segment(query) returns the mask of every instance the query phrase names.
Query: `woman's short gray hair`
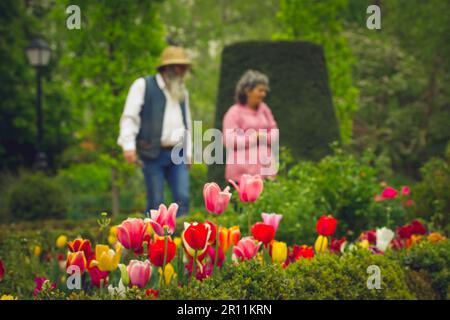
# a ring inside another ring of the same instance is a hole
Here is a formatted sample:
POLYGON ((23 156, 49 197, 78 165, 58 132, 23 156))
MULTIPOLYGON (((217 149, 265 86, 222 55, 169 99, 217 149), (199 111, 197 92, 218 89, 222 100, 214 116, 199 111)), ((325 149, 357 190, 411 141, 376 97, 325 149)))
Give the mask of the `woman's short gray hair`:
POLYGON ((242 76, 238 82, 236 86, 235 92, 235 96, 236 100, 242 104, 247 104, 247 90, 253 90, 257 85, 262 85, 266 86, 267 90, 269 90, 269 81, 268 77, 264 74, 258 71, 252 70, 247 70, 242 76))

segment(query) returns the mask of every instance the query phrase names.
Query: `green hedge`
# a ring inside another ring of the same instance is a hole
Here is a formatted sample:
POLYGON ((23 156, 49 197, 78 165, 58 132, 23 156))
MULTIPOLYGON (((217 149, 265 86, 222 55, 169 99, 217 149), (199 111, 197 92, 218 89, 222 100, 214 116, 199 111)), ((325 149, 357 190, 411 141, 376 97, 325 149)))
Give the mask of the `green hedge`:
MULTIPOLYGON (((234 92, 237 81, 247 69, 255 69, 268 75, 270 82, 270 92, 266 100, 272 111, 280 129, 280 145, 286 146, 293 150, 293 155, 297 158, 316 160, 320 159, 331 151, 329 147, 330 142, 340 139, 337 120, 332 102, 331 94, 328 83, 328 76, 322 47, 308 42, 297 42, 281 41, 275 42, 253 41, 232 44, 224 48, 222 55, 221 71, 216 108, 215 128, 221 129, 223 117, 230 106, 234 104, 234 92)), ((223 181, 224 175, 224 165, 212 165, 209 171, 209 179, 213 181, 223 181)))
POLYGON ((358 250, 341 256, 327 254, 316 256, 313 260, 302 259, 284 269, 278 265, 272 265, 262 266, 260 262, 253 260, 235 265, 229 265, 224 268, 220 277, 205 280, 201 282, 196 282, 189 287, 171 287, 160 292, 160 299, 315 299, 429 299, 440 298, 445 299, 450 281, 448 275, 450 264, 450 240, 435 244, 425 242, 403 253, 394 252, 384 255, 376 255, 366 250, 358 250), (368 277, 367 268, 372 265, 380 267, 381 277, 381 289, 368 289, 367 284, 368 277), (425 255, 433 265, 439 265, 442 269, 433 269, 426 263, 421 265, 421 274, 410 268, 410 261, 426 261, 425 255), (426 279, 433 279, 430 284, 426 279))

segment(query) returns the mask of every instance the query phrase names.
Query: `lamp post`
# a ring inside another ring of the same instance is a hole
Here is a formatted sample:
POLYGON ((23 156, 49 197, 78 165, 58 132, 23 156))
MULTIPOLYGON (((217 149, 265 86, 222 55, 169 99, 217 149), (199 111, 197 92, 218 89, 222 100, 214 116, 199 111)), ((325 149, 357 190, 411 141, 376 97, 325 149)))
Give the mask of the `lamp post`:
POLYGON ((35 38, 30 43, 26 49, 26 54, 29 64, 36 69, 37 92, 36 103, 36 110, 37 118, 36 116, 37 134, 37 152, 34 166, 38 169, 43 169, 47 168, 47 157, 43 148, 43 129, 42 98, 42 93, 41 76, 43 68, 48 65, 51 51, 49 45, 43 40, 39 38, 35 38))

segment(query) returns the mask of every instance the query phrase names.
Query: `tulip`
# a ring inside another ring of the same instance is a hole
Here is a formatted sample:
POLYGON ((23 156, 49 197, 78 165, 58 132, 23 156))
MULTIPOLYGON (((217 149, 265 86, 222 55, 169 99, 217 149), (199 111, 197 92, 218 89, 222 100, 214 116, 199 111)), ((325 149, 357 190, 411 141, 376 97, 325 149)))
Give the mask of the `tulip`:
POLYGON ((61 248, 65 247, 68 241, 68 240, 67 236, 63 235, 60 235, 56 240, 56 246, 57 248, 61 248))
POLYGON ((413 226, 410 224, 409 224, 397 228, 397 232, 398 236, 402 239, 409 239, 413 233, 413 226))
POLYGON ((117 269, 121 256, 121 252, 122 248, 120 244, 117 244, 116 251, 108 247, 110 246, 98 244, 95 249, 95 260, 91 262, 91 266, 98 266, 100 271, 113 271, 117 269))
POLYGON ((361 241, 357 244, 362 248, 364 249, 368 249, 370 248, 370 244, 368 240, 366 239, 361 241))
POLYGON ((317 222, 316 226, 316 230, 319 235, 326 236, 332 236, 334 233, 336 229, 337 224, 337 220, 334 217, 330 216, 322 215, 317 222))
POLYGON ((85 256, 88 261, 91 260, 93 253, 91 248, 91 244, 90 240, 86 240, 81 238, 78 238, 73 241, 67 243, 68 249, 69 247, 70 252, 74 252, 83 251, 85 256))
POLYGON ((221 248, 223 252, 227 252, 230 246, 232 246, 236 245, 239 240, 241 235, 239 226, 234 226, 228 229, 223 227, 219 227, 219 236, 220 248, 221 248))
POLYGON ((5 294, 1 296, 0 299, 1 300, 16 300, 16 298, 14 296, 10 295, 5 295, 5 294))
POLYGON ((198 255, 199 254, 203 253, 206 249, 209 240, 211 235, 211 228, 209 224, 196 222, 190 223, 185 222, 185 229, 182 234, 183 243, 188 253, 193 256, 196 251, 198 255))
POLYGON ((211 234, 209 240, 208 239, 208 244, 213 245, 216 243, 216 239, 218 230, 216 224, 208 220, 207 219, 204 223, 209 225, 211 230, 211 234))
POLYGON ((367 241, 371 244, 375 244, 376 242, 376 230, 371 230, 364 232, 359 236, 359 239, 360 241, 365 240, 369 240, 367 241))
POLYGON ((98 267, 94 266, 95 267, 88 268, 88 272, 91 278, 91 283, 95 286, 99 288, 105 286, 107 283, 107 279, 109 272, 107 271, 101 271, 98 267))
POLYGON ((260 241, 265 245, 271 242, 274 238, 275 234, 275 230, 273 226, 260 222, 258 222, 253 225, 251 229, 251 232, 253 236, 256 240, 260 241))
POLYGON ((327 237, 323 235, 319 235, 315 243, 315 249, 316 253, 320 253, 325 252, 327 251, 328 243, 328 239, 327 237))
POLYGON ((206 251, 206 252, 213 264, 214 265, 221 267, 222 266, 225 259, 224 253, 220 247, 218 248, 218 252, 216 256, 216 250, 214 247, 210 246, 209 245, 206 251), (215 263, 216 261, 217 258, 217 264, 215 263))
POLYGON ((117 240, 118 227, 116 226, 112 226, 109 231, 108 239, 108 243, 111 245, 113 245, 117 242, 118 238, 117 240))
POLYGON ((121 283, 125 286, 128 286, 129 282, 129 277, 127 269, 127 266, 123 264, 119 264, 118 267, 120 271, 121 275, 121 280, 120 278, 121 283))
POLYGON ((397 197, 398 193, 394 188, 388 186, 388 187, 385 188, 382 193, 381 196, 383 199, 392 199, 397 197))
POLYGON ((130 286, 137 286, 142 289, 146 286, 151 276, 151 271, 152 271, 150 263, 148 260, 142 261, 135 260, 131 260, 127 267, 127 271, 129 276, 130 286))
POLYGON ((264 223, 270 225, 272 225, 275 230, 275 232, 277 231, 279 224, 283 216, 281 214, 277 214, 273 213, 272 214, 262 213, 262 218, 264 223))
POLYGON ((245 237, 238 241, 238 242, 233 248, 233 260, 247 260, 251 259, 256 256, 257 253, 260 247, 261 243, 257 242, 254 238, 250 237, 245 237))
MULTIPOLYGON (((158 267, 162 267, 164 263, 164 256, 165 240, 160 238, 150 242, 148 248, 148 256, 152 264, 158 267)), ((176 244, 172 241, 170 237, 168 237, 167 242, 167 247, 166 262, 167 264, 171 262, 175 256, 176 252, 176 244)))
POLYGON ((329 250, 330 248, 330 252, 337 253, 342 253, 345 247, 346 243, 346 239, 347 238, 343 237, 340 239, 331 239, 330 245, 329 250))
POLYGON ((293 262, 302 258, 310 259, 314 257, 314 251, 312 247, 311 246, 303 245, 302 246, 294 245, 292 249, 292 252, 289 253, 289 261, 293 262))
POLYGON ((411 222, 412 230, 412 234, 421 235, 423 235, 427 233, 426 227, 419 221, 418 220, 414 220, 411 222))
POLYGON ((146 233, 148 224, 141 219, 135 218, 129 218, 124 221, 117 228, 117 237, 119 242, 127 249, 132 250, 136 252, 142 249, 142 244, 144 240, 144 237, 146 233))
POLYGON ((0 283, 3 279, 5 274, 5 268, 4 264, 2 260, 0 260, 0 283))
POLYGON ((207 183, 204 185, 203 192, 204 200, 206 209, 211 213, 219 215, 224 212, 228 205, 231 197, 231 193, 229 191, 229 185, 222 191, 219 186, 215 183, 207 183))
POLYGON ((174 233, 176 224, 176 217, 178 206, 176 203, 172 203, 168 208, 163 204, 160 205, 158 210, 150 210, 151 216, 150 223, 154 232, 160 236, 165 236, 165 229, 168 235, 172 235, 174 233))
POLYGON ((87 261, 85 255, 83 251, 78 251, 76 252, 69 252, 67 258, 66 265, 66 269, 70 266, 74 265, 79 267, 80 272, 81 275, 85 270, 87 266, 87 261))
POLYGON ((376 248, 383 252, 385 252, 391 242, 394 238, 395 237, 395 233, 391 230, 385 227, 376 230, 376 248))
MULTIPOLYGON (((164 282, 167 287, 172 281, 176 275, 174 268, 172 265, 173 264, 168 263, 165 267, 164 276, 164 282)), ((161 268, 160 267, 159 272, 160 276, 162 276, 163 272, 161 268)))
POLYGON ((145 291, 146 295, 146 296, 156 298, 154 299, 158 298, 159 294, 159 291, 151 288, 145 291))
POLYGON ((47 289, 52 290, 56 288, 56 283, 51 283, 50 280, 49 280, 44 277, 36 277, 34 280, 36 285, 33 291, 33 295, 36 296, 44 289, 47 289))
POLYGON ((41 255, 42 251, 42 247, 38 245, 36 245, 33 250, 33 252, 34 256, 39 257, 41 255))
POLYGON ((403 186, 401 189, 401 193, 404 197, 405 196, 410 194, 410 188, 407 186, 403 186))
POLYGON ((273 263, 274 262, 282 263, 286 261, 288 254, 288 250, 286 242, 274 241, 272 243, 272 247, 271 254, 273 263))
POLYGON ((411 247, 413 244, 417 243, 422 240, 422 235, 413 234, 409 239, 406 239, 406 243, 405 244, 407 248, 411 247))
MULTIPOLYGON (((428 241, 433 243, 445 240, 447 238, 441 234, 437 232, 432 232, 434 233, 430 233, 427 238, 428 241)), ((1 281, 1 277, 0 275, 0 279, 1 281)))
POLYGON ((259 197, 263 190, 263 178, 259 175, 251 176, 253 175, 243 174, 240 178, 238 185, 232 180, 228 181, 234 186, 238 193, 240 198, 240 201, 245 202, 255 202, 259 197))

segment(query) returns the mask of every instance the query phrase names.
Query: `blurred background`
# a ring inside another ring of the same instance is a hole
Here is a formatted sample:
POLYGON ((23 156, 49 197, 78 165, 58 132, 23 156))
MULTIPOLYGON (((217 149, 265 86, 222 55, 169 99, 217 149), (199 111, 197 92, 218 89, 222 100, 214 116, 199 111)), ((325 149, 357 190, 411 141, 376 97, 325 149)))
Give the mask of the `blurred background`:
MULTIPOLYGON (((222 49, 229 44, 249 40, 303 40, 321 45, 324 51, 333 103, 339 124, 340 142, 333 146, 334 154, 318 162, 300 162, 290 156, 289 150, 283 150, 280 180, 273 184, 253 211, 270 210, 292 216, 292 229, 284 228, 287 238, 293 231, 306 232, 301 222, 331 210, 351 227, 365 228, 381 221, 380 204, 366 204, 385 184, 414 186, 412 216, 421 216, 445 230, 448 224, 450 208, 450 99, 450 41, 449 0, 341 0, 325 1, 303 0, 262 0, 256 1, 216 0, 100 1, 2 0, 0 7, 0 222, 65 218, 74 220, 98 216, 98 212, 107 211, 115 215, 141 212, 145 206, 145 192, 140 169, 126 164, 116 143, 119 120, 129 86, 138 77, 152 74, 161 51, 168 43, 186 47, 195 65, 186 82, 190 91, 192 118, 203 121, 203 129, 214 126, 222 49), (367 6, 374 3, 381 7, 381 31, 366 28, 367 6), (74 3, 81 8, 81 29, 68 30, 66 8, 74 3), (28 49, 38 48, 49 54, 48 64, 37 67, 27 57, 28 49)), ((191 171, 193 215, 203 207, 202 186, 207 180, 206 165, 194 165, 191 171)))

